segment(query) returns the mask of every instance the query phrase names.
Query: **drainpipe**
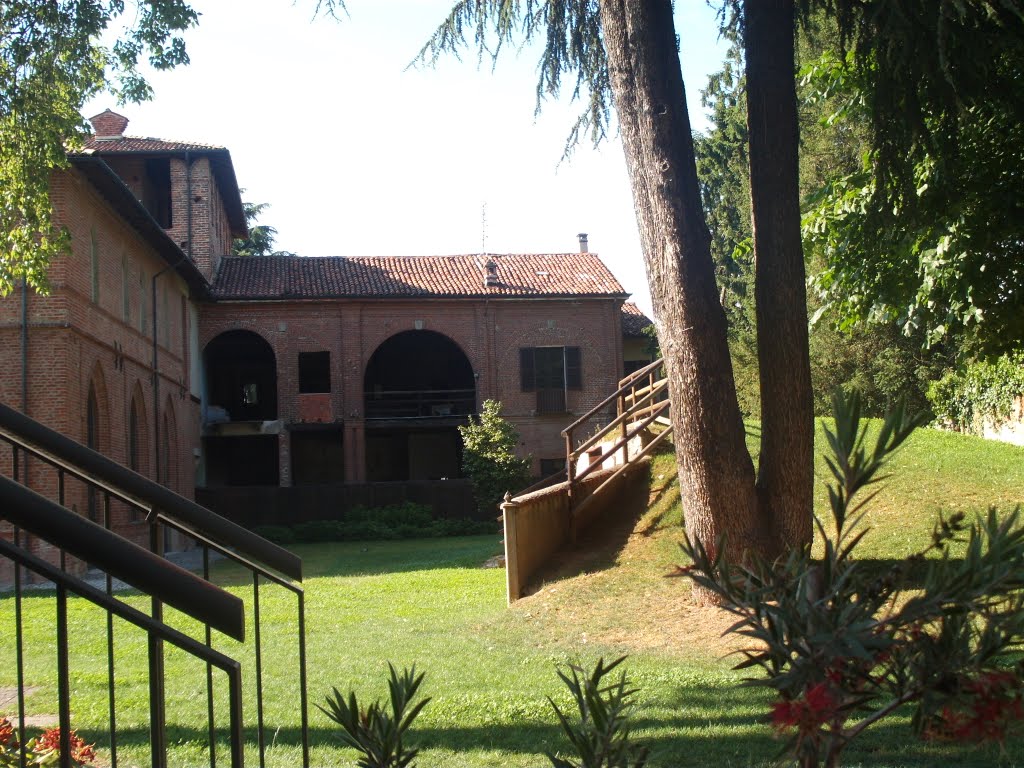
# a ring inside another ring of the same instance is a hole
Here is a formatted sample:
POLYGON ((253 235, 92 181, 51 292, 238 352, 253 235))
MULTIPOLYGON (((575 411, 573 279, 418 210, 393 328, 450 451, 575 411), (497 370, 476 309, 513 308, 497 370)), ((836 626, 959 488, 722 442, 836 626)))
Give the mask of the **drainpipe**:
POLYGON ((28 416, 27 406, 28 402, 28 373, 27 369, 28 357, 28 292, 27 277, 23 275, 22 282, 21 327, 21 412, 28 416))
POLYGON ((155 273, 151 280, 151 310, 152 320, 151 331, 153 335, 152 346, 153 406, 154 420, 154 456, 157 482, 160 482, 161 468, 160 420, 159 395, 159 346, 157 324, 158 319, 157 304, 157 281, 165 273, 175 268, 186 260, 192 258, 192 214, 191 163, 190 152, 185 150, 186 180, 186 209, 187 233, 186 252, 178 260, 155 273))

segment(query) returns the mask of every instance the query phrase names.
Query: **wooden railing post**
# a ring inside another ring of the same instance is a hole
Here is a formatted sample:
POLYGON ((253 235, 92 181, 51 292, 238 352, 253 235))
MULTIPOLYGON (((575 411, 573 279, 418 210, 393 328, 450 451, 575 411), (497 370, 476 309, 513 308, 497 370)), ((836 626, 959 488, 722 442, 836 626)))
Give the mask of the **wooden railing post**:
POLYGON ((502 512, 507 588, 507 602, 510 604, 522 596, 522 585, 520 581, 518 554, 518 548, 517 515, 519 504, 513 500, 510 493, 506 492, 501 508, 502 512))

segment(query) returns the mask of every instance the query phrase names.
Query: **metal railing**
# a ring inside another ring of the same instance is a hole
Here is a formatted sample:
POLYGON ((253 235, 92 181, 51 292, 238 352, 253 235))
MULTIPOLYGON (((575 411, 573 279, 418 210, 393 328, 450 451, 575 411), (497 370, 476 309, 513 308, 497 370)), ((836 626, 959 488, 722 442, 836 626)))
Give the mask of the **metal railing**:
POLYGON ((635 462, 647 456, 663 441, 671 435, 672 429, 669 418, 670 404, 662 360, 659 359, 621 379, 617 390, 562 431, 566 446, 566 470, 570 507, 579 512, 579 504, 576 500, 580 481, 618 455, 622 458, 618 468, 587 496, 587 500, 594 498, 612 483, 635 462), (639 451, 631 453, 628 446, 634 435, 648 429, 657 424, 663 428, 639 451), (616 417, 606 424, 598 424, 598 418, 603 420, 605 411, 613 402, 616 406, 616 417), (583 454, 590 454, 587 466, 581 470, 576 467, 583 454), (589 437, 580 439, 589 429, 594 431, 589 437))
POLYGON ((389 390, 368 393, 365 402, 366 419, 439 418, 472 414, 476 412, 476 396, 475 389, 412 390, 407 391, 389 390))
MULTIPOLYGON (((283 589, 296 600, 298 666, 295 684, 300 709, 302 765, 309 766, 309 742, 304 599, 301 560, 288 551, 219 516, 193 502, 5 406, 0 403, 0 440, 11 446, 8 467, 12 480, 4 479, 0 517, 13 525, 12 539, 0 553, 14 563, 15 630, 20 742, 24 745, 25 689, 22 604, 25 592, 23 568, 58 584, 58 604, 63 591, 70 590, 107 610, 107 664, 111 768, 118 766, 117 715, 115 688, 117 658, 112 618, 123 615, 109 608, 110 601, 126 606, 114 597, 114 578, 122 581, 151 596, 151 613, 144 627, 148 634, 150 748, 154 767, 166 766, 167 754, 163 642, 184 647, 162 616, 165 603, 202 622, 202 642, 191 638, 185 650, 206 662, 206 692, 210 766, 217 765, 214 668, 225 669, 224 653, 213 649, 213 630, 224 631, 225 610, 203 611, 206 592, 194 586, 170 593, 159 586, 169 573, 183 573, 214 595, 221 593, 242 604, 241 600, 210 584, 212 553, 245 568, 252 580, 253 639, 249 647, 254 657, 255 726, 260 766, 266 763, 264 708, 263 639, 260 610, 261 587, 268 584, 283 589), (161 558, 165 532, 175 531, 194 542, 202 557, 202 580, 161 558), (144 517, 148 525, 149 552, 111 532, 113 504, 128 509, 127 518, 144 517), (70 479, 77 480, 89 495, 97 494, 102 517, 100 526, 67 509, 70 479), (104 601, 96 601, 96 589, 83 591, 81 580, 67 572, 69 555, 103 570, 105 581, 104 601), (42 500, 53 519, 28 514, 25 499, 13 488, 39 496, 25 487, 30 477, 33 485, 47 487, 55 498, 42 500), (57 548, 57 566, 32 554, 27 534, 57 548), (123 554, 140 550, 147 558, 123 554), (51 519, 41 529, 39 519, 51 519), (207 650, 196 654, 196 645, 207 650)), ((242 721, 231 731, 231 765, 242 765, 242 721)), ((227 634, 241 641, 245 629, 240 623, 227 634)), ((235 693, 231 693, 231 717, 235 717, 235 693)), ((241 718, 242 706, 239 692, 237 712, 241 718)), ((60 702, 62 724, 67 715, 60 702)))

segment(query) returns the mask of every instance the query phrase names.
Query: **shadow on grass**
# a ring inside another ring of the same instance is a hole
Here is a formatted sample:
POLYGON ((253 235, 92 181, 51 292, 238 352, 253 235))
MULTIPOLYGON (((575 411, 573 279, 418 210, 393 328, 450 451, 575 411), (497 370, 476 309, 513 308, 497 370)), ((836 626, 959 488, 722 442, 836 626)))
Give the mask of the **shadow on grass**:
POLYGON ((649 475, 639 473, 626 479, 606 505, 606 513, 590 521, 588 525, 579 535, 575 544, 564 549, 553 557, 548 565, 534 576, 524 593, 531 594, 542 584, 588 572, 605 570, 615 565, 618 557, 642 516, 648 511, 649 475))
MULTIPOLYGON (((761 705, 751 700, 749 692, 730 687, 703 685, 684 687, 669 715, 653 716, 643 707, 631 721, 635 740, 650 748, 650 768, 702 768, 706 766, 771 766, 782 745, 761 714, 761 705)), ((480 724, 434 724, 421 727, 413 726, 407 744, 425 750, 419 762, 425 765, 438 765, 437 757, 430 759, 430 749, 458 753, 498 753, 517 765, 546 766, 545 751, 569 755, 569 742, 559 726, 553 722, 480 724)), ((974 766, 1016 765, 1024 758, 1024 740, 1010 740, 1001 752, 999 746, 949 745, 915 739, 905 717, 879 723, 846 750, 844 765, 884 768, 920 768, 943 765, 974 766)), ((325 750, 339 749, 339 753, 329 764, 351 764, 351 752, 344 749, 335 726, 324 724, 309 728, 310 749, 322 757, 325 750)), ((301 748, 301 731, 294 727, 277 728, 268 723, 265 732, 272 766, 274 748, 298 753, 301 748)), ((209 736, 205 729, 171 725, 167 733, 167 743, 205 749, 209 736)), ((143 728, 118 729, 119 750, 148 751, 149 732, 143 728)), ((80 735, 103 748, 107 746, 105 732, 85 730, 80 735)), ((218 733, 218 758, 223 761, 228 751, 223 728, 218 733)), ((247 747, 256 749, 256 729, 246 728, 247 747)), ((172 747, 171 763, 178 764, 172 747)))
MULTIPOLYGON (((328 542, 320 544, 296 544, 289 549, 302 558, 304 579, 368 576, 448 569, 479 568, 488 559, 501 552, 500 536, 496 535, 354 542, 328 542)), ((240 567, 227 561, 220 561, 211 571, 212 581, 220 586, 235 587, 252 585, 252 576, 240 567)))

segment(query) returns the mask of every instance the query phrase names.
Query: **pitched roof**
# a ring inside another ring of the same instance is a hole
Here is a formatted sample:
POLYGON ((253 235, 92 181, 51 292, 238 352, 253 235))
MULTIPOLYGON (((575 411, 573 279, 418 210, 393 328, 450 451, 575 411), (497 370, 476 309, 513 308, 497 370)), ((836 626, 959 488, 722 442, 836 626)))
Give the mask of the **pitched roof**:
POLYGON ((237 180, 230 153, 225 147, 189 141, 176 141, 147 137, 124 136, 124 131, 130 121, 126 117, 108 109, 90 119, 94 133, 85 137, 82 148, 78 153, 98 155, 109 158, 134 155, 154 155, 161 156, 195 154, 207 157, 221 193, 233 236, 246 237, 248 228, 237 180))
POLYGON ((392 257, 299 257, 295 256, 229 257, 223 258, 210 293, 215 300, 261 300, 350 298, 498 298, 628 296, 621 285, 594 253, 565 253, 561 254, 504 254, 392 257), (488 263, 494 264, 488 279, 488 263))
POLYGON ((640 337, 644 336, 644 329, 654 324, 652 320, 645 315, 635 303, 631 302, 625 302, 622 306, 621 310, 623 335, 627 337, 640 337))
POLYGON ((160 153, 181 153, 187 151, 205 153, 221 152, 228 153, 225 147, 194 142, 165 140, 151 137, 144 137, 122 136, 107 138, 98 138, 94 135, 89 135, 84 140, 84 149, 103 154, 160 153))

